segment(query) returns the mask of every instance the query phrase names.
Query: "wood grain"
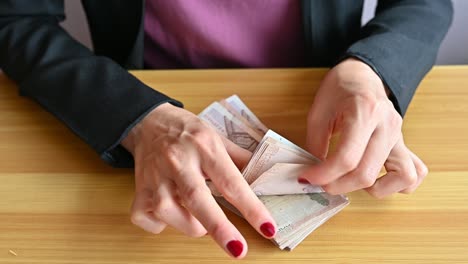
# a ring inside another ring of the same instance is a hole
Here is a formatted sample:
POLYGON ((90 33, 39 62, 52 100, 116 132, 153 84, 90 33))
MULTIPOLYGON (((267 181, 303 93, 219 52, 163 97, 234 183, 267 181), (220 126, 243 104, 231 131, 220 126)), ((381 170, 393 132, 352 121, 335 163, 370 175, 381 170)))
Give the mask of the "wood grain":
MULTIPOLYGON (((131 170, 110 168, 88 147, 65 127, 29 99, 19 96, 16 85, 0 74, 0 263, 227 263, 231 261, 208 236, 198 239, 187 238, 171 228, 158 236, 148 235, 132 225, 129 220, 128 211, 133 196, 133 175, 131 170)), ((421 84, 406 116, 403 129, 406 143, 429 165, 430 173, 423 185, 413 195, 398 195, 382 200, 376 200, 361 191, 350 194, 351 205, 312 234, 293 252, 280 251, 268 241, 261 238, 247 223, 227 211, 229 217, 245 236, 249 243, 249 253, 244 263, 468 263, 468 66, 446 66, 434 68, 421 84)), ((183 101, 187 109, 197 113, 211 102, 237 93, 268 126, 302 146, 305 140, 305 117, 325 69, 278 69, 272 70, 138 71, 133 74, 154 88, 183 101)))

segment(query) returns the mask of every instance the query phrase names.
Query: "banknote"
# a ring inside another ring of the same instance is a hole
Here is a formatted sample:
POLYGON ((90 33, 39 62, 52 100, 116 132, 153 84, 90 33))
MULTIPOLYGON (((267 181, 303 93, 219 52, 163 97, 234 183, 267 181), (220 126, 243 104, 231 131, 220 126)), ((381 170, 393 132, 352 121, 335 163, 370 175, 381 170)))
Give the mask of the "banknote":
POLYGON ((299 147, 288 141, 283 140, 283 141, 277 140, 280 136, 270 129, 265 135, 261 142, 253 154, 247 165, 243 170, 244 177, 249 184, 253 182, 262 174, 272 167, 277 163, 313 164, 320 162, 318 159, 301 149, 299 147))
POLYGON ((240 117, 246 120, 253 127, 259 131, 263 134, 265 134, 268 130, 268 129, 260 120, 244 103, 237 95, 233 95, 229 97, 220 101, 221 104, 231 112, 235 115, 240 117))
MULTIPOLYGON (((264 204, 271 214, 277 225, 277 233, 275 238, 271 241, 281 249, 293 250, 298 245, 311 233, 321 225, 349 204, 349 200, 344 195, 332 195, 325 193, 312 193, 308 194, 278 195, 271 195, 259 196, 259 198, 264 204)), ((231 204, 221 196, 215 196, 216 200, 222 205, 239 216, 243 217, 241 213, 231 204)))
POLYGON ((302 194, 307 193, 321 193, 325 191, 320 187, 309 184, 299 183, 297 179, 309 166, 305 164, 281 163, 276 163, 269 169, 260 175, 254 182, 249 185, 257 196, 272 195, 302 194))
MULTIPOLYGON (((331 195, 325 192, 321 187, 308 184, 299 183, 297 179, 303 171, 321 161, 306 151, 277 133, 267 128, 240 99, 235 95, 218 102, 213 103, 200 113, 199 117, 210 125, 221 135, 226 137, 238 145, 253 152, 252 156, 247 165, 242 169, 242 174, 250 187, 271 213, 278 227, 276 237, 271 241, 281 249, 292 250, 298 245, 313 231, 349 204, 348 198, 343 195, 331 195)), ((209 180, 207 184, 218 202, 230 210, 242 217, 238 210, 228 202, 209 180)))
POLYGON ((274 195, 260 196, 259 198, 270 212, 277 225, 277 233, 273 241, 282 249, 287 248, 291 250, 297 246, 297 238, 302 238, 299 242, 319 226, 322 218, 329 218, 328 214, 335 214, 337 210, 341 209, 349 203, 347 199, 340 195, 332 195, 325 193, 312 193, 310 194, 299 194, 279 196, 274 195))
POLYGON ((227 138, 239 146, 250 151, 254 151, 259 143, 263 137, 263 135, 257 131, 254 130, 241 120, 236 117, 220 104, 218 102, 214 102, 199 114, 199 118, 206 122, 215 129, 218 133, 227 138))
MULTIPOLYGON (((325 192, 321 187, 310 184, 299 183, 297 179, 304 170, 308 168, 308 165, 303 164, 281 163, 277 163, 271 168, 259 176, 250 186, 252 190, 257 196, 276 195, 301 194, 320 193, 325 192)), ((222 196, 222 194, 211 181, 207 181, 207 185, 214 196, 222 196)))

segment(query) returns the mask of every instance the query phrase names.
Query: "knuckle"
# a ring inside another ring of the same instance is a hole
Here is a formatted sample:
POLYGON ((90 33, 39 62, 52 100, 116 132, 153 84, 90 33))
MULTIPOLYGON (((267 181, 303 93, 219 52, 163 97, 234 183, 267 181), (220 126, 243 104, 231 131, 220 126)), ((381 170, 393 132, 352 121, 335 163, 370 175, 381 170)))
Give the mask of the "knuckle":
POLYGON ((423 178, 424 178, 428 175, 429 171, 428 167, 426 165, 422 165, 417 167, 417 172, 418 176, 419 176, 423 178))
POLYGON ((352 157, 354 156, 350 155, 346 155, 341 161, 341 166, 345 173, 348 172, 350 172, 356 169, 358 165, 358 160, 352 157))
POLYGON ((186 136, 197 145, 205 145, 213 141, 214 137, 214 133, 207 127, 203 124, 203 126, 197 126, 196 128, 192 128, 188 130, 188 133, 186 133, 186 136))
POLYGON ((148 216, 142 211, 132 211, 131 215, 130 216, 130 220, 134 225, 139 227, 148 232, 155 234, 159 234, 165 229, 166 225, 163 223, 155 224, 151 226, 148 226, 148 216))
POLYGON ((401 174, 404 183, 408 186, 410 186, 414 185, 417 181, 418 177, 415 173, 407 172, 406 173, 402 173, 402 176, 401 174))
POLYGON ((175 164, 179 164, 181 157, 181 151, 176 145, 172 144, 164 147, 164 152, 165 156, 170 164, 175 165, 175 164))
POLYGON ((389 195, 386 195, 380 192, 378 192, 372 189, 368 190, 368 193, 373 197, 377 199, 382 199, 388 196, 389 195))
POLYGON ((358 105, 362 106, 368 116, 373 116, 379 113, 381 106, 380 101, 376 100, 375 95, 374 95, 370 93, 361 93, 356 96, 356 100, 357 104, 358 105))
POLYGON ((378 101, 373 100, 373 101, 368 102, 368 110, 369 116, 374 117, 378 117, 382 115, 383 111, 382 103, 378 101))
POLYGON ((167 225, 159 225, 161 226, 154 227, 150 229, 143 229, 146 231, 156 235, 160 234, 165 230, 166 226, 167 225))
POLYGON ((186 207, 194 209, 197 205, 200 199, 203 199, 204 196, 207 195, 207 188, 203 188, 194 186, 188 186, 180 189, 180 194, 183 200, 184 200, 184 204, 186 207))
POLYGON ((165 166, 167 166, 168 170, 172 173, 178 176, 179 175, 181 174, 184 167, 183 164, 183 155, 182 151, 178 146, 174 145, 165 146, 164 155, 166 161, 165 166))
POLYGON ((385 194, 381 191, 383 190, 378 190, 377 188, 373 187, 368 187, 370 188, 366 188, 365 190, 368 194, 374 198, 378 199, 382 199, 388 196, 390 194, 385 194))
POLYGON ((200 153, 202 153, 207 162, 212 163, 217 160, 216 153, 218 153, 219 147, 223 144, 221 140, 216 140, 219 139, 217 134, 207 128, 201 128, 192 131, 186 135, 188 140, 197 148, 200 153))
POLYGON ((361 173, 358 173, 357 179, 358 181, 359 186, 362 188, 367 188, 373 186, 377 178, 377 174, 372 167, 369 167, 369 168, 361 173))
POLYGON ((200 130, 205 129, 208 127, 209 127, 202 119, 198 118, 194 118, 189 121, 191 122, 187 122, 187 131, 191 133, 195 133, 200 130))
POLYGON ((149 232, 153 234, 157 235, 161 233, 165 230, 166 225, 162 225, 158 226, 149 230, 146 230, 149 232))
POLYGON ((209 227, 207 231, 209 232, 207 233, 214 237, 221 237, 222 234, 227 233, 227 231, 229 228, 229 223, 226 219, 226 221, 217 221, 210 226, 209 227))
POLYGON ((170 202, 166 199, 157 199, 153 204, 154 215, 158 218, 160 218, 169 214, 173 206, 171 202, 170 202))
POLYGON ((411 174, 413 175, 409 177, 411 178, 408 180, 408 185, 411 186, 415 186, 418 182, 418 176, 415 174, 411 174))
POLYGON ((141 212, 132 212, 130 218, 131 221, 134 225, 139 226, 143 223, 145 217, 143 213, 141 212))
POLYGON ((244 191, 233 181, 231 181, 227 179, 219 179, 220 185, 221 187, 222 185, 222 190, 223 195, 226 199, 230 201, 234 201, 239 200, 239 199, 244 193, 244 191))
POLYGON ((370 187, 374 185, 375 181, 376 180, 374 176, 369 174, 362 174, 362 175, 357 177, 358 179, 358 183, 361 188, 366 188, 370 187))
POLYGON ((394 110, 392 114, 388 121, 391 127, 401 129, 403 122, 403 120, 401 116, 395 111, 394 110))
POLYGON ((354 98, 359 104, 364 105, 371 105, 375 103, 376 102, 376 98, 373 92, 367 90, 363 90, 359 92, 355 94, 354 93, 354 98))

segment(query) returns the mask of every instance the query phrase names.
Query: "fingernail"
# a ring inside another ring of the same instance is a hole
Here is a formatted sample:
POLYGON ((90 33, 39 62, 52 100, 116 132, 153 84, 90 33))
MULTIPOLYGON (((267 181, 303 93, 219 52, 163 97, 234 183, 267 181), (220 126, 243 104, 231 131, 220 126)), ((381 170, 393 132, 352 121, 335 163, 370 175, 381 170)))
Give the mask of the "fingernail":
POLYGON ((243 243, 237 240, 231 240, 231 241, 227 243, 226 247, 234 257, 238 257, 242 253, 243 249, 243 243))
POLYGON ((303 178, 298 178, 298 182, 302 184, 309 184, 309 181, 303 178))
POLYGON ((272 223, 268 222, 266 222, 260 226, 260 229, 263 234, 268 237, 273 237, 275 233, 275 229, 272 223))

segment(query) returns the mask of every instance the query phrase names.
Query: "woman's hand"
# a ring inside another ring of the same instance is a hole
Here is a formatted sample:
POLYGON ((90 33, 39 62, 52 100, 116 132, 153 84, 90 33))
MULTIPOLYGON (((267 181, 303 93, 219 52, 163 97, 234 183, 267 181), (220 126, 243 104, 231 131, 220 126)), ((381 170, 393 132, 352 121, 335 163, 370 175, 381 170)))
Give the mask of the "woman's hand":
POLYGON ((227 218, 212 196, 204 180, 210 179, 227 200, 239 210, 250 224, 268 239, 274 236, 276 227, 273 219, 265 207, 252 191, 236 166, 241 166, 249 160, 251 154, 228 140, 221 137, 212 129, 207 126, 195 115, 183 109, 165 103, 159 106, 149 114, 132 130, 122 143, 134 156, 136 189, 135 198, 133 203, 131 220, 136 225, 151 233, 158 234, 169 225, 189 236, 198 237, 208 234, 225 250, 232 256, 240 258, 245 256, 247 249, 247 243, 241 234, 227 218))
POLYGON ((360 189, 364 189, 374 196, 380 198, 390 195, 397 192, 408 193, 413 192, 421 183, 427 173, 427 168, 423 162, 405 146, 401 130, 402 124, 402 119, 388 98, 384 85, 378 76, 368 65, 356 59, 351 58, 344 61, 331 69, 322 82, 308 116, 307 148, 313 154, 324 161, 320 164, 312 167, 301 176, 311 183, 323 186, 324 190, 332 194, 341 194, 360 189), (329 146, 329 141, 333 133, 339 133, 339 139, 336 147, 336 151, 327 157, 329 146), (383 177, 378 178, 381 169, 384 164, 387 172, 383 177))

